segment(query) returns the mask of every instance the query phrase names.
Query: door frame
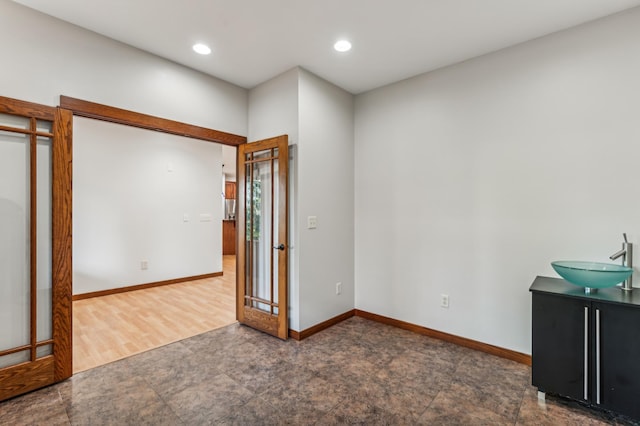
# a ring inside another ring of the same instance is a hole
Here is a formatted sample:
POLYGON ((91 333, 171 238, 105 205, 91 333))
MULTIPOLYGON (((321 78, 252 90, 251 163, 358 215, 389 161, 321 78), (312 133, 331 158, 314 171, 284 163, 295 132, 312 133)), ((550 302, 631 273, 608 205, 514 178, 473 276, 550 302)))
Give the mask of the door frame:
POLYGON ((226 145, 235 146, 246 143, 246 137, 105 105, 61 95, 59 107, 52 107, 0 96, 0 112, 10 114, 31 116, 54 122, 54 139, 64 141, 53 145, 52 184, 53 188, 52 201, 53 216, 52 221, 52 296, 53 338, 50 343, 54 342, 53 355, 44 357, 36 363, 24 363, 0 369, 0 401, 61 381, 73 375, 72 360, 72 211, 72 149, 73 115, 177 135, 226 145))
MULTIPOLYGON (((61 95, 59 107, 51 107, 0 96, 0 112, 35 117, 53 121, 52 166, 52 293, 53 354, 34 361, 0 369, 0 401, 64 380, 72 376, 72 289, 72 139, 74 115, 203 140, 237 147, 247 143, 246 137, 91 102, 61 95)), ((281 180, 279 185, 284 185, 284 195, 279 202, 284 204, 285 223, 284 236, 279 236, 280 243, 285 244, 284 258, 286 267, 279 269, 279 274, 288 278, 288 265, 286 249, 288 245, 288 176, 281 180)), ((285 321, 280 321, 277 335, 284 339, 288 336, 288 310, 285 305, 288 300, 288 285, 278 295, 285 303, 284 309, 278 310, 285 316, 285 321)), ((288 158, 288 144, 281 153, 288 158)), ((288 171, 288 159, 284 164, 284 169, 288 171)), ((240 274, 238 270, 236 281, 238 286, 240 274)), ((240 299, 237 292, 236 299, 240 299)))

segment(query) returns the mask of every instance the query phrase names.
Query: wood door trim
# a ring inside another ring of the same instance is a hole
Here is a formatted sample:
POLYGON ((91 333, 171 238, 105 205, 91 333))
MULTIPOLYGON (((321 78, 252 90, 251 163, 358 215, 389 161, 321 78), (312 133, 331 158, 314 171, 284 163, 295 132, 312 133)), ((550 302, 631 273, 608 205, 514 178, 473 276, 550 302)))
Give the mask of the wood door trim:
POLYGON ((71 377, 73 372, 72 365, 72 127, 73 117, 72 112, 61 108, 57 108, 54 123, 54 140, 52 154, 53 159, 52 170, 52 209, 53 213, 52 230, 52 293, 54 342, 53 351, 55 361, 54 370, 54 380, 58 381, 71 377))
POLYGON ((176 121, 141 113, 79 99, 60 95, 60 106, 73 111, 74 115, 156 131, 233 146, 247 143, 247 137, 176 121))
POLYGON ((0 125, 0 131, 7 131, 15 133, 25 134, 30 135, 32 134, 36 136, 41 136, 47 138, 52 138, 54 133, 38 131, 33 131, 30 129, 22 129, 14 128, 10 126, 0 125))
MULTIPOLYGON (((285 140, 285 148, 279 149, 278 158, 278 165, 279 177, 278 182, 279 186, 278 191, 279 211, 283 212, 284 220, 278 227, 278 241, 274 242, 273 246, 280 245, 284 245, 284 249, 278 257, 278 286, 279 302, 281 301, 279 308, 279 312, 284 311, 284 320, 279 322, 278 336, 284 339, 288 337, 288 322, 289 306, 288 301, 289 293, 288 288, 289 258, 289 194, 288 190, 289 178, 289 157, 288 136, 284 136, 285 140)), ((272 139, 281 139, 283 135, 272 139)))
MULTIPOLYGON (((286 135, 278 136, 250 143, 251 146, 249 150, 244 152, 246 153, 265 150, 269 148, 274 142, 286 135)), ((269 158, 263 158, 259 161, 265 161, 269 158)))
POLYGON ((247 325, 272 335, 278 337, 278 317, 271 315, 266 315, 263 311, 244 305, 242 322, 247 325))
POLYGON ((53 121, 56 113, 56 109, 57 108, 11 98, 0 96, 0 112, 3 113, 25 116, 29 116, 44 120, 53 121))
POLYGON ((20 364, 0 370, 0 383, 2 383, 2 387, 0 387, 0 402, 11 397, 44 387, 54 382, 54 368, 54 357, 47 356, 31 362, 20 364))
POLYGON ((180 278, 142 284, 123 287, 73 295, 73 301, 82 300, 97 297, 123 293, 139 290, 157 287, 198 280, 223 276, 223 271, 212 273, 180 278))

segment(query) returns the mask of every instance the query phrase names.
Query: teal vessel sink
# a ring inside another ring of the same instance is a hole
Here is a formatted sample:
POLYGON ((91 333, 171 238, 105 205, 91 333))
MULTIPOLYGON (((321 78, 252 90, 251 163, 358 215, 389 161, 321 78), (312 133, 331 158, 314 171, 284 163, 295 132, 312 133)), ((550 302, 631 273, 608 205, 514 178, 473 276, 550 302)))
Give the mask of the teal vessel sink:
POLYGON ((615 264, 581 261, 556 261, 551 263, 554 270, 563 278, 570 283, 589 289, 594 289, 612 287, 624 281, 632 275, 633 269, 629 267, 615 264))

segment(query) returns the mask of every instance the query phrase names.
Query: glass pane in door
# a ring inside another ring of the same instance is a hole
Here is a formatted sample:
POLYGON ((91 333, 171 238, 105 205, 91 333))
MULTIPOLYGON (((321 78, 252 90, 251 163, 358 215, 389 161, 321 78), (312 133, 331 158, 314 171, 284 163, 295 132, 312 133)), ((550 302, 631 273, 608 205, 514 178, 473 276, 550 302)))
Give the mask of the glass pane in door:
MULTIPOLYGON (((280 199, 280 192, 278 187, 279 179, 279 163, 277 158, 274 158, 271 162, 272 170, 272 190, 273 198, 272 202, 273 208, 273 213, 271 219, 271 226, 273 238, 273 247, 279 246, 282 243, 287 243, 278 240, 279 232, 279 222, 277 213, 280 199)), ((279 300, 278 295, 278 273, 279 257, 283 251, 280 250, 272 250, 272 270, 271 287, 274 299, 276 302, 279 300)), ((274 306, 272 314, 278 315, 278 307, 274 306)), ((278 153, 278 149, 274 149, 274 157, 277 157, 278 153)))
POLYGON ((273 238, 272 230, 274 209, 273 198, 273 172, 272 149, 258 152, 247 154, 246 163, 245 211, 246 217, 246 239, 245 254, 247 262, 246 273, 247 305, 266 312, 273 313, 274 306, 277 302, 277 296, 274 292, 273 272, 273 247, 277 245, 273 238))
POLYGON ((18 130, 29 130, 31 126, 31 122, 29 118, 10 114, 6 114, 0 113, 0 125, 12 128, 18 130))
MULTIPOLYGON (((37 210, 36 254, 37 264, 36 277, 37 285, 37 323, 36 340, 39 342, 53 338, 52 337, 52 245, 52 139, 48 138, 38 138, 36 149, 37 176, 36 180, 37 210)), ((44 347, 38 348, 38 356, 51 355, 51 345, 44 347)))
MULTIPOLYGON (((30 177, 30 148, 28 136, 11 132, 0 132, 0 325, 0 352, 30 344, 30 190, 29 185, 30 177)), ((16 361, 16 356, 22 361, 23 353, 2 357, 6 360, 2 364, 7 365, 7 358, 16 361)))
POLYGON ((7 367, 26 362, 30 361, 30 350, 26 350, 15 353, 13 353, 0 357, 0 368, 7 367))

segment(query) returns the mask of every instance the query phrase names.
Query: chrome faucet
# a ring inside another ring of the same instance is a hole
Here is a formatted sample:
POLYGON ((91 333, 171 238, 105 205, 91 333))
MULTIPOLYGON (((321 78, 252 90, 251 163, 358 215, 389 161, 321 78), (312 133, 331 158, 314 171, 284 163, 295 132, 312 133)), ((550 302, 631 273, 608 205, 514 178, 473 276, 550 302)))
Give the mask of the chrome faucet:
MULTIPOLYGON (((633 244, 628 242, 626 233, 623 233, 624 241, 622 244, 622 249, 610 256, 611 261, 622 257, 622 265, 632 268, 633 266, 633 244)), ((632 282, 632 276, 628 276, 630 277, 624 281, 621 288, 625 291, 633 291, 632 282)))

